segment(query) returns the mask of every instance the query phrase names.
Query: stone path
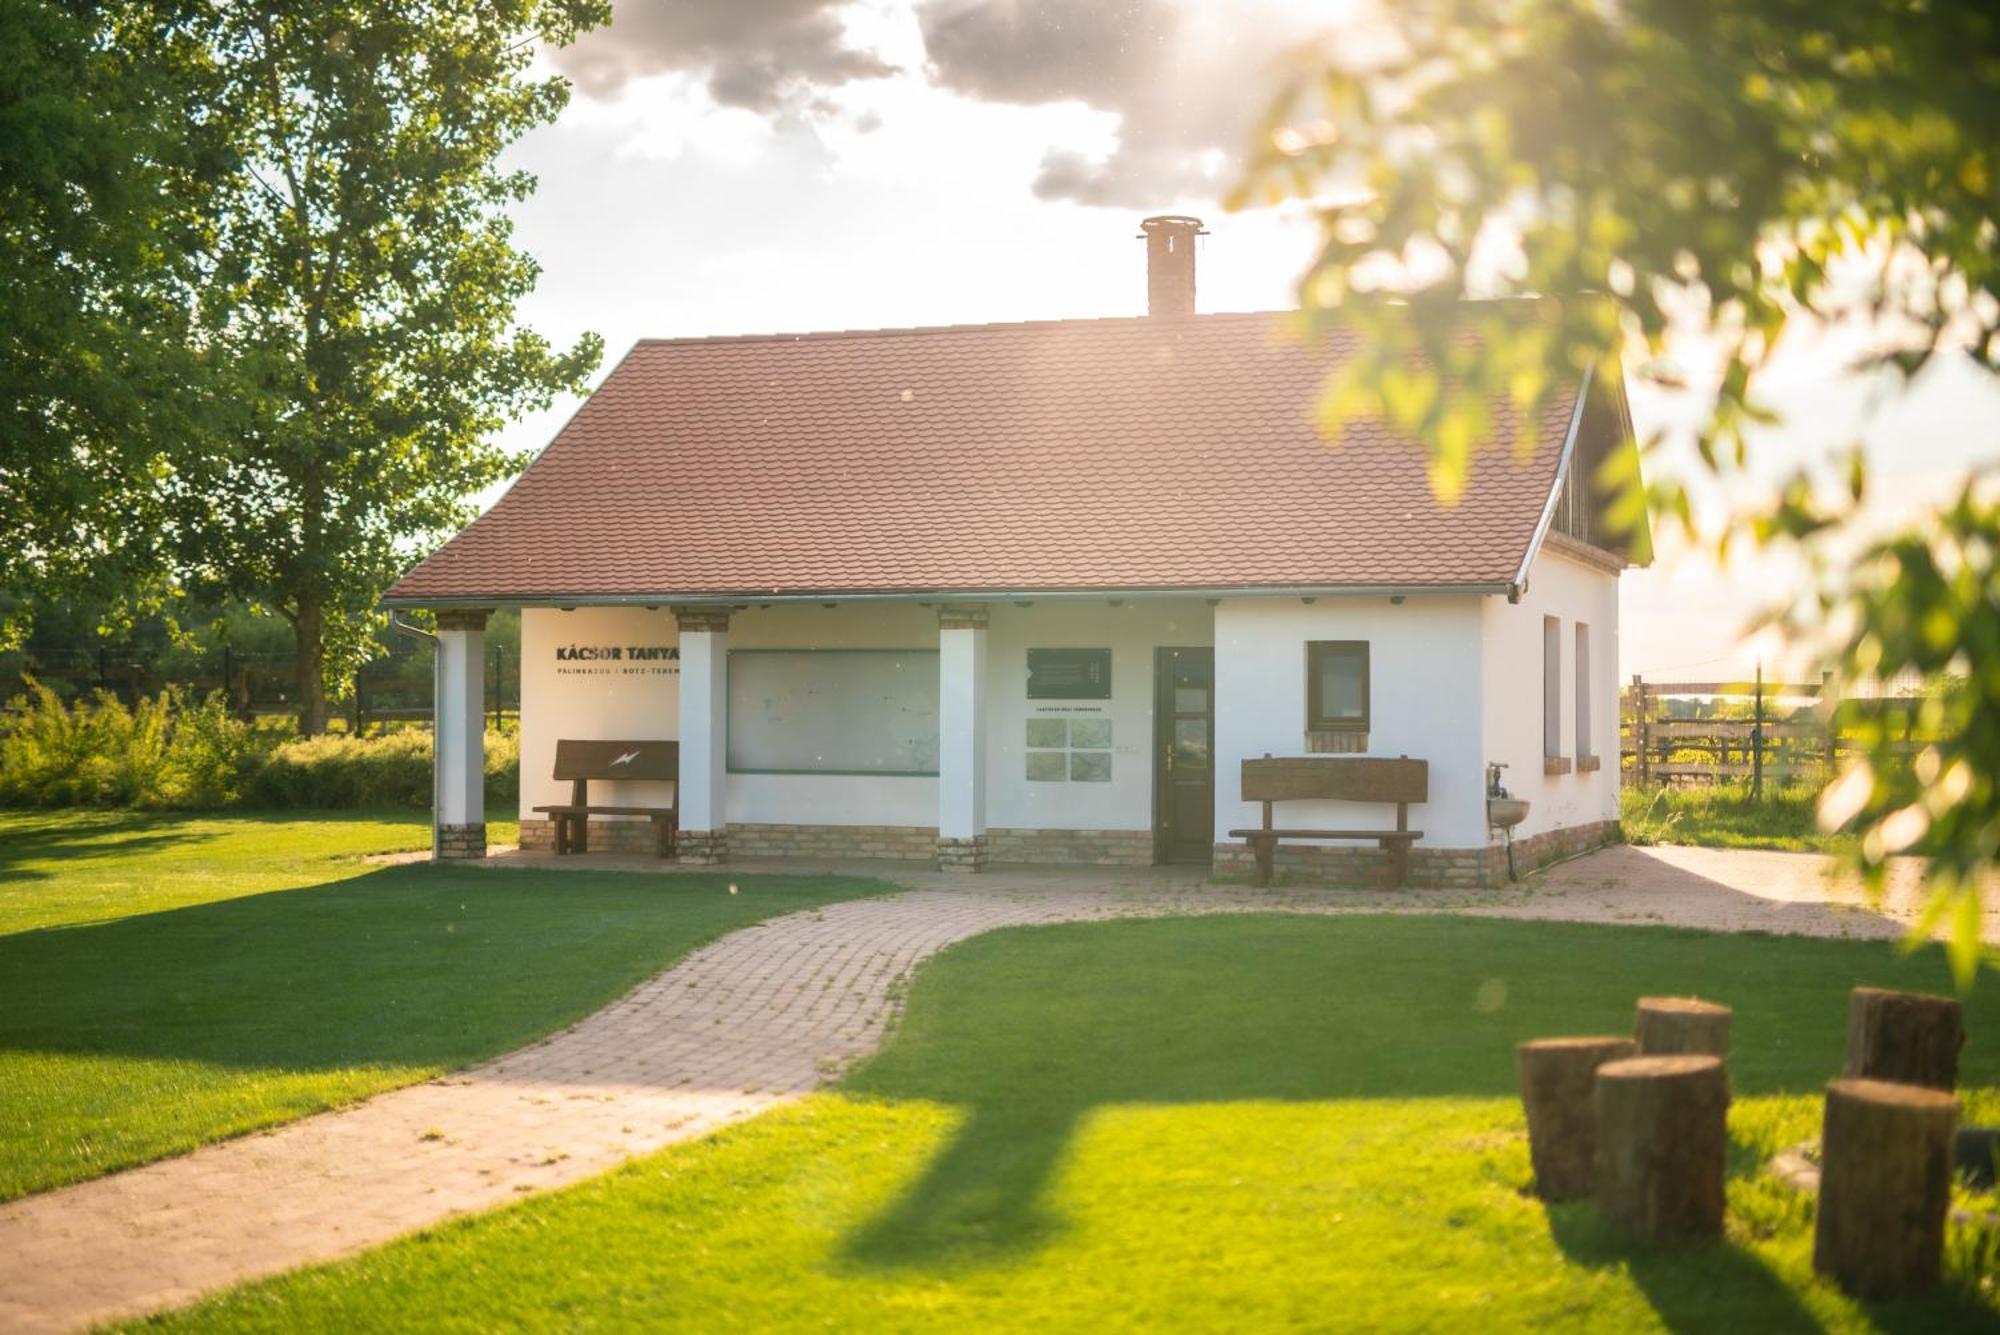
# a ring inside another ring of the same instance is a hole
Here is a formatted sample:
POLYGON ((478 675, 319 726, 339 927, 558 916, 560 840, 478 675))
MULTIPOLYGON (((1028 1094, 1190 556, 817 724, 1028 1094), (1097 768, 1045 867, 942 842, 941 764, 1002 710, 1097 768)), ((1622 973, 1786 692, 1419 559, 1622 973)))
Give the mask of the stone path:
MULTIPOLYGON (((874 1049, 892 1019, 900 985, 927 954, 994 927, 1132 916, 1258 910, 1341 912, 1382 908, 1618 922, 1643 921, 1827 935, 1896 935, 1899 924, 1866 911, 1830 904, 1817 860, 1757 864, 1770 856, 1614 848, 1567 865, 1524 887, 1489 893, 1254 890, 1206 885, 1189 872, 1002 870, 971 880, 906 868, 868 867, 913 887, 908 893, 809 910, 743 929, 691 955, 596 1015, 531 1047, 449 1077, 174 1159, 0 1206, 0 1331, 61 1331, 181 1304, 224 1285, 349 1253, 423 1226, 548 1190, 799 1096, 874 1049)), ((592 856, 587 866, 628 865, 592 856)), ((534 854, 495 861, 534 864, 534 854)))

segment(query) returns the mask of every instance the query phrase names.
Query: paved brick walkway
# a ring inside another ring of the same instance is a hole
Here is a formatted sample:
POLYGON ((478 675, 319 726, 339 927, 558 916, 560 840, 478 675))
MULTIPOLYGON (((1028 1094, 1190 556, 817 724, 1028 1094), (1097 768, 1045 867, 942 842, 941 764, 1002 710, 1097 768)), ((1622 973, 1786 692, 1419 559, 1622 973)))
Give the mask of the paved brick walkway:
POLYGON ((232 1282, 342 1255, 452 1216, 550 1189, 801 1095, 874 1048, 892 1017, 897 986, 927 954, 998 926, 1193 912, 1435 910, 1617 922, 1644 921, 1828 935, 1894 935, 1900 926, 1866 911, 1830 906, 1816 859, 1760 864, 1754 855, 1681 856, 1702 851, 1614 849, 1567 865, 1528 886, 1490 894, 1254 890, 1207 886, 1191 873, 1000 871, 971 880, 904 868, 872 868, 914 888, 906 894, 829 906, 743 929, 697 952, 590 1019, 519 1052, 440 1080, 143 1168, 0 1206, 0 1331, 61 1330, 172 1306, 232 1282))

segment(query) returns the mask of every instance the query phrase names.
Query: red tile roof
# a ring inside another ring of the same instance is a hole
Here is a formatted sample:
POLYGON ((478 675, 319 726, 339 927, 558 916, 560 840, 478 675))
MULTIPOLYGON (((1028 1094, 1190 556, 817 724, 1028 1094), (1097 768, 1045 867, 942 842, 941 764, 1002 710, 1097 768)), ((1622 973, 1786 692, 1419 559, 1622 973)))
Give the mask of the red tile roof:
POLYGON ((1334 446, 1316 434, 1311 411, 1327 368, 1353 348, 1339 336, 1313 349, 1287 339, 1278 315, 1206 315, 638 343, 499 503, 394 586, 393 603, 865 593, 946 593, 1505 584, 1515 579, 1552 487, 1573 398, 1549 406, 1527 460, 1515 456, 1513 415, 1496 411, 1497 436, 1476 459, 1462 502, 1447 509, 1432 496, 1421 449, 1363 425, 1334 446))

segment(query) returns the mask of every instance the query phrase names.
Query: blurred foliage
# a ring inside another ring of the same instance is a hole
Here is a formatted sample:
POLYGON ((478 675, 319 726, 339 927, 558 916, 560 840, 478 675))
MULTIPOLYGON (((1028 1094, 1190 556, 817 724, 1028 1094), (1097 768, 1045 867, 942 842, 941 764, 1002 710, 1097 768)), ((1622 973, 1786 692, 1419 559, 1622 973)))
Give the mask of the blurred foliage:
POLYGON ((1795 629, 1833 629, 1843 671, 1866 678, 1912 669, 1951 678, 1927 703, 1923 732, 1937 738, 1906 783, 1891 774, 1886 736, 1828 796, 1828 827, 1855 833, 1853 860, 1878 885, 1888 856, 1923 842, 1935 896, 1930 928, 1948 914, 1961 981, 1977 966, 1979 901, 2000 844, 2000 609, 1992 563, 2000 532, 1992 472, 1968 477, 1955 507, 1855 556, 1852 522, 1867 488, 1855 429, 1778 486, 1717 486, 1719 494, 1763 493, 1752 508, 1710 524, 1690 501, 1694 482, 1747 483, 1752 430, 1775 419, 1757 397, 1757 377, 1791 324, 1859 327, 1865 351, 1850 369, 1898 385, 1941 354, 2000 369, 2000 10, 1979 0, 1401 0, 1297 53, 1269 107, 1232 206, 1304 200, 1321 218, 1322 247, 1300 286, 1309 326, 1352 330, 1355 355, 1327 385, 1321 417, 1330 434, 1361 417, 1380 417, 1424 443, 1438 494, 1455 499, 1475 449, 1490 436, 1489 403, 1529 419, 1587 376, 1615 387, 1629 364, 1664 366, 1671 335, 1718 347, 1719 372, 1693 475, 1642 479, 1628 450, 1598 483, 1612 518, 1631 526, 1649 511, 1726 554, 1732 543, 1788 544, 1805 553, 1818 588, 1783 612, 1795 629))

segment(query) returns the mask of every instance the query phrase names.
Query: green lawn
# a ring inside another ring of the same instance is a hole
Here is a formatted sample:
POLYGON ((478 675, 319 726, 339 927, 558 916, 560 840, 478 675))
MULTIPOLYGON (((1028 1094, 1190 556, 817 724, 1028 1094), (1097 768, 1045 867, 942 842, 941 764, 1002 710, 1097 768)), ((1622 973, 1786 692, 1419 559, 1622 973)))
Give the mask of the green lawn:
POLYGON ((120 813, 0 813, 0 1200, 171 1154, 428 1077, 514 1047, 589 1013, 701 943, 767 916, 885 890, 876 882, 826 878, 735 878, 743 893, 729 895, 726 878, 367 864, 363 854, 426 847, 430 832, 424 817, 174 817, 120 813))
MULTIPOLYGON (((1947 978, 1935 954, 1904 960, 1885 945, 1437 917, 1258 916, 1015 929, 973 939, 923 969, 891 1045, 840 1089, 556 1194, 421 1234, 350 1260, 231 1292, 164 1323, 199 1330, 794 1328, 1636 1330, 1962 1329, 1996 1324, 1992 1296, 1967 1277, 1963 1237, 1954 1284, 1926 1299, 1865 1309, 1810 1276, 1810 1207, 1758 1172, 1771 1150, 1815 1133, 1816 1091, 1841 1060, 1847 988, 1862 981, 1941 989, 1947 978), (1633 997, 1650 991, 1694 991, 1736 1006, 1729 1241, 1650 1254, 1621 1246, 1582 1204, 1548 1209, 1527 1194, 1528 1159, 1514 1087, 1512 1044, 1527 1036, 1628 1028, 1633 997)), ((1971 1111, 2000 1118, 2000 991, 1985 985, 1969 1001, 1971 1111)))

